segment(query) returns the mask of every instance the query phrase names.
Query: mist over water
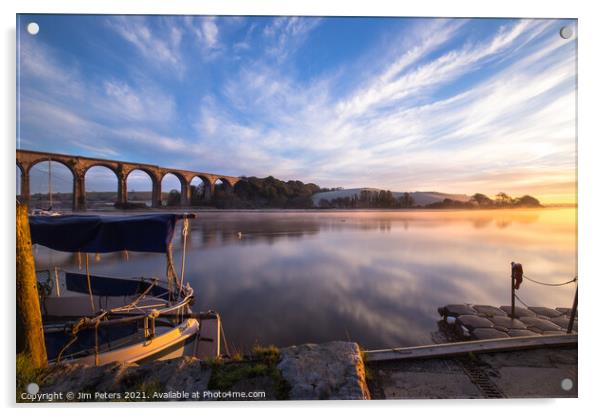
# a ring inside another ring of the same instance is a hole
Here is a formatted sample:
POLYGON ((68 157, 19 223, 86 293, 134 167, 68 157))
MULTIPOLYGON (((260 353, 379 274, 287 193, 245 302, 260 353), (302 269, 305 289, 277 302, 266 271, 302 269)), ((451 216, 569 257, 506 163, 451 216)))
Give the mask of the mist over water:
MULTIPOLYGON (((186 260, 186 278, 195 289, 195 311, 213 309, 220 312, 229 344, 239 350, 248 350, 255 344, 284 346, 309 342, 324 342, 332 340, 354 340, 367 349, 418 345, 432 342, 430 333, 437 330, 438 307, 450 303, 506 305, 510 302, 510 261, 522 262, 526 276, 546 282, 563 282, 576 276, 576 208, 548 209, 457 211, 336 211, 200 212, 197 219, 191 221, 186 260)), ((90 256, 91 272, 99 275, 165 277, 165 255, 130 252, 127 261, 123 253, 90 256)), ((526 280, 517 294, 531 306, 571 307, 575 284, 558 287, 540 286, 526 280)), ((53 265, 77 271, 77 255, 34 247, 38 270, 53 265)), ((174 241, 175 268, 180 269, 182 238, 178 229, 174 241)))

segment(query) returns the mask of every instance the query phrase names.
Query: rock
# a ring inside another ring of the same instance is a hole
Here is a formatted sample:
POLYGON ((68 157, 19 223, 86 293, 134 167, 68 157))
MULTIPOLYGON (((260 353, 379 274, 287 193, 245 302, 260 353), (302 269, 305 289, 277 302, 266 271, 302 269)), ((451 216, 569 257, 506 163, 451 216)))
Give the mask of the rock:
POLYGON ((457 318, 456 322, 466 327, 471 331, 476 328, 491 328, 495 325, 490 320, 486 318, 473 315, 462 315, 457 318))
POLYGON ((281 350, 281 360, 278 365, 278 369, 291 388, 289 398, 293 400, 324 399, 337 400, 370 399, 369 391, 366 383, 364 365, 359 347, 356 343, 336 341, 322 344, 305 344, 298 346, 287 347, 281 350))
POLYGON ((493 328, 477 328, 472 332, 472 336, 476 339, 481 340, 487 339, 506 338, 510 337, 504 332, 500 331, 493 328))
POLYGON ((123 375, 121 380, 124 381, 129 377, 135 380, 150 380, 155 379, 162 387, 166 391, 202 391, 206 389, 211 375, 211 370, 198 359, 190 356, 185 356, 170 360, 154 362, 140 366, 132 366, 123 375))
POLYGON ((72 391, 100 391, 115 392, 119 390, 119 381, 128 368, 128 365, 121 363, 113 363, 98 367, 91 365, 62 363, 54 365, 49 368, 49 372, 44 381, 40 392, 61 392, 66 393, 72 391))
POLYGON ((558 331, 562 329, 557 325, 551 321, 535 317, 523 317, 519 319, 526 325, 528 329, 538 332, 542 333, 546 331, 558 331))
MULTIPOLYGON (((93 392, 120 393, 121 397, 115 400, 125 400, 124 393, 139 390, 144 386, 161 393, 181 391, 192 393, 206 390, 211 376, 211 370, 198 359, 191 357, 181 357, 170 360, 160 361, 141 365, 117 363, 113 363, 98 367, 90 365, 76 364, 61 364, 52 366, 44 380, 41 392, 93 392)), ((147 400, 154 400, 151 396, 147 400)), ((94 400, 100 400, 94 396, 94 400)))
POLYGON ((541 315, 548 318, 554 318, 558 317, 562 315, 562 313, 554 309, 553 309, 546 307, 529 307, 529 309, 537 315, 541 315))
POLYGON ((506 316, 506 313, 502 310, 496 307, 487 305, 474 305, 473 308, 480 314, 484 315, 488 317, 499 316, 506 316))
POLYGON ((448 316, 457 317, 461 315, 476 315, 477 311, 469 305, 465 304, 451 304, 438 309, 439 314, 444 317, 448 316))
MULTIPOLYGON (((536 315, 534 312, 522 307, 515 306, 515 318, 530 317, 535 317, 536 315)), ((504 311, 509 317, 512 309, 511 306, 501 306, 500 309, 504 311)))

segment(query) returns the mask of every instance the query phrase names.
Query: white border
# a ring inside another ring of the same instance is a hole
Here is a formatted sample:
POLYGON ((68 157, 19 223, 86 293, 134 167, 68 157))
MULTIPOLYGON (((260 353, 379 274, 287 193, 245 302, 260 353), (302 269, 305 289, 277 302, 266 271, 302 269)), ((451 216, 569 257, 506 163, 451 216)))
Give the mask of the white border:
MULTIPOLYGON (((0 343, 2 359, 1 389, 4 405, 10 407, 13 401, 14 371, 14 211, 12 195, 14 185, 13 164, 15 141, 15 13, 22 13, 199 14, 264 15, 387 15, 410 16, 485 17, 567 17, 579 19, 579 205, 579 269, 581 288, 580 305, 579 400, 433 401, 416 401, 365 403, 271 403, 264 405, 250 403, 209 404, 196 409, 173 409, 184 412, 233 412, 246 414, 285 413, 305 414, 319 410, 360 414, 368 412, 393 413, 414 411, 465 415, 469 412, 485 411, 493 415, 528 411, 553 415, 575 414, 595 406, 598 393, 600 363, 595 324, 600 315, 595 308, 599 304, 601 271, 600 262, 600 213, 602 188, 598 183, 600 175, 600 120, 602 116, 600 101, 602 94, 599 80, 602 69, 600 63, 601 17, 594 7, 596 2, 575 0, 536 2, 522 0, 476 1, 472 0, 395 2, 382 0, 356 1, 329 0, 263 1, 239 0, 205 1, 166 0, 113 0, 76 2, 64 0, 45 1, 23 0, 16 2, 2 2, 2 66, 2 124, 4 131, 2 159, 8 202, 2 204, 3 237, 0 250, 4 272, 1 277, 3 288, 2 314, 5 331, 0 343)), ((165 414, 172 407, 181 408, 184 403, 156 405, 112 406, 111 411, 131 411, 133 406, 146 414, 165 414)), ((57 407, 19 409, 28 413, 82 413, 82 407, 61 408, 57 407)), ((87 406, 85 411, 106 412, 100 406, 87 406)))

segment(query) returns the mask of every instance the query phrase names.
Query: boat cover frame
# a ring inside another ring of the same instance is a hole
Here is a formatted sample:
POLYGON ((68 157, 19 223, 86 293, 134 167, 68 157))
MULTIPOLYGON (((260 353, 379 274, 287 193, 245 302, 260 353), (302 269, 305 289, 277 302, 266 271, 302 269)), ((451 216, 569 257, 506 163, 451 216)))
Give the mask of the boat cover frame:
POLYGON ((163 253, 168 252, 173 237, 176 221, 185 218, 193 218, 195 214, 154 214, 130 215, 73 215, 51 216, 29 216, 32 243, 42 245, 55 250, 66 252, 104 253, 128 250, 129 251, 163 253))

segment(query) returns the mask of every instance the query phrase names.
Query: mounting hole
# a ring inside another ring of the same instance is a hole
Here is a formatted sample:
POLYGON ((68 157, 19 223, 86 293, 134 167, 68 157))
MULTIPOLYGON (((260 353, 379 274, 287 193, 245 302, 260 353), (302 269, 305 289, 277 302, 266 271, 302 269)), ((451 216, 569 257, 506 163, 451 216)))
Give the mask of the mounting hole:
POLYGON ((26 388, 28 394, 34 395, 38 393, 39 391, 39 385, 36 383, 29 383, 26 388))
POLYGON ((566 391, 568 391, 572 390, 573 386, 573 382, 570 378, 566 378, 561 381, 561 388, 566 391))
POLYGON ((563 26, 560 30, 560 36, 564 39, 570 39, 573 35, 573 29, 569 26, 563 26))
POLYGON ((30 22, 27 26, 27 32, 31 35, 37 35, 39 32, 39 25, 35 22, 30 22))

